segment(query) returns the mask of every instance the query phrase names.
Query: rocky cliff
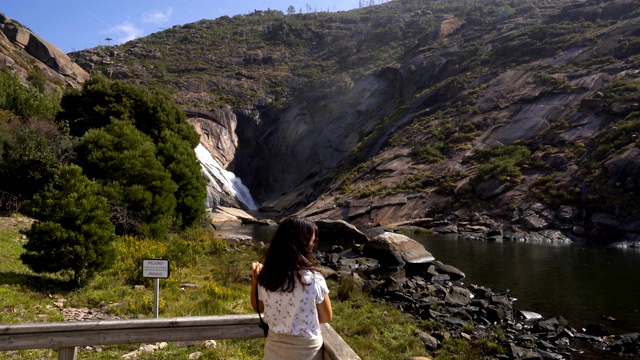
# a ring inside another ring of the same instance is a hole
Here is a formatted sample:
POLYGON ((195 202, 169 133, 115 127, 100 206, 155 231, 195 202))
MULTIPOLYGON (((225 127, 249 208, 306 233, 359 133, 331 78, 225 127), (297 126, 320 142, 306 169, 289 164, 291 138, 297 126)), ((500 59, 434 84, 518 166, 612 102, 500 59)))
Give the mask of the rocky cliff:
POLYGON ((8 68, 24 79, 35 73, 40 74, 46 83, 65 86, 78 87, 89 78, 89 74, 81 68, 59 49, 41 38, 24 26, 0 13, 0 68, 8 68))
POLYGON ((344 219, 361 226, 411 224, 486 238, 490 230, 514 239, 561 241, 589 238, 638 244, 640 214, 637 210, 640 152, 637 147, 640 52, 640 16, 637 0, 426 2, 414 0, 398 0, 349 12, 285 15, 278 12, 257 12, 246 16, 226 17, 180 26, 116 47, 103 47, 72 54, 84 68, 116 78, 170 89, 202 133, 202 140, 215 157, 242 178, 262 205, 261 211, 276 216, 297 212, 316 218, 344 219))

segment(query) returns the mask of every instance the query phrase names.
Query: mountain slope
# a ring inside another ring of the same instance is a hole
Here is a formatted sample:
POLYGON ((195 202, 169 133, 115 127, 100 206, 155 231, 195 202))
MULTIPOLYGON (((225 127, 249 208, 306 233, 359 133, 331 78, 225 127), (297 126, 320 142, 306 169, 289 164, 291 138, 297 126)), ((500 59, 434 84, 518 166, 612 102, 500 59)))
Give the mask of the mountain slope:
POLYGON ((57 86, 68 87, 66 86, 77 87, 89 78, 89 74, 81 68, 59 49, 39 37, 24 26, 0 13, 0 69, 6 68, 15 73, 20 74, 20 78, 27 79, 38 86, 49 87, 57 86))
POLYGON ((576 236, 636 241, 640 228, 636 225, 640 154, 637 147, 640 50, 638 42, 640 15, 636 1, 441 1, 397 0, 348 12, 287 15, 273 11, 203 21, 169 29, 117 47, 101 47, 71 54, 83 68, 115 78, 169 89, 202 134, 202 142, 222 164, 240 176, 266 210, 281 215, 297 211, 309 216, 342 219, 365 226, 405 223, 449 226, 447 231, 468 232, 498 229, 515 233, 539 231, 545 240, 576 236), (466 223, 484 226, 471 229, 466 223))

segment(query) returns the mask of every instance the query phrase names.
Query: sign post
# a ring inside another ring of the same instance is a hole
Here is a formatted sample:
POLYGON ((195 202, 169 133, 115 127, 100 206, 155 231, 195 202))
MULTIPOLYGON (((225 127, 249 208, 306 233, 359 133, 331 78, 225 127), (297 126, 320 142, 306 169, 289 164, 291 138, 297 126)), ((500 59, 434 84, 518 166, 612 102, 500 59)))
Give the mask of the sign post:
POLYGON ((169 277, 169 260, 165 259, 143 259, 143 278, 154 278, 155 291, 154 292, 154 317, 158 319, 159 311, 159 278, 165 278, 165 279, 169 277))

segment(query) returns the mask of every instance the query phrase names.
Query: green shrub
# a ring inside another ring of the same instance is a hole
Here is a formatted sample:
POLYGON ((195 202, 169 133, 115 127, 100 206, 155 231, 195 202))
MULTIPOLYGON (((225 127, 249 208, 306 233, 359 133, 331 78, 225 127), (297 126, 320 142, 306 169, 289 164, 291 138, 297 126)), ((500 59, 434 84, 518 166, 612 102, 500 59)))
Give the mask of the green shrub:
POLYGON ((473 156, 475 162, 481 164, 476 172, 476 179, 479 181, 489 178, 497 178, 503 181, 514 183, 518 183, 522 174, 520 169, 524 166, 530 164, 531 160, 531 151, 523 145, 500 145, 489 149, 482 149, 477 151, 473 156))
MULTIPOLYGON (((142 265, 143 259, 168 258, 168 250, 166 244, 154 239, 143 238, 139 238, 131 236, 123 236, 117 238, 114 243, 115 255, 117 260, 113 266, 112 271, 117 278, 121 278, 127 283, 131 285, 143 283, 142 265)), ((170 270, 175 270, 175 264, 170 260, 170 270)))
POLYGON ((212 299, 223 300, 228 300, 232 294, 227 287, 220 285, 214 281, 210 281, 206 283, 206 284, 204 289, 208 297, 212 299))
POLYGON ((581 200, 581 190, 577 187, 567 187, 557 181, 557 174, 552 174, 536 179, 530 188, 530 193, 532 197, 536 198, 546 205, 556 208, 561 205, 572 204, 579 204, 581 200))
POLYGON ((59 166, 65 163, 72 154, 72 141, 70 137, 59 130, 54 123, 48 120, 34 119, 24 120, 15 119, 11 120, 0 120, 0 183, 3 190, 11 193, 23 201, 32 198, 34 194, 42 190, 52 179, 59 166))
POLYGON ((413 149, 411 153, 412 158, 417 161, 421 161, 429 163, 436 163, 444 159, 444 155, 441 152, 445 145, 441 142, 439 142, 433 145, 427 145, 418 147, 413 149))
POLYGON ((449 338, 442 341, 442 348, 438 349, 435 354, 436 359, 441 360, 476 360, 482 358, 482 354, 481 349, 475 346, 469 341, 463 338, 449 338))
POLYGON ((62 92, 58 89, 48 92, 40 91, 37 87, 30 84, 26 85, 22 84, 16 75, 7 70, 2 70, 0 73, 0 109, 5 109, 24 119, 35 117, 38 118, 53 119, 61 108, 60 107, 62 92))
POLYGON ((89 130, 82 138, 76 147, 77 155, 76 161, 85 171, 87 175, 102 185, 104 196, 109 199, 118 235, 136 234, 161 238, 173 224, 171 223, 176 205, 175 192, 179 186, 171 179, 171 175, 156 156, 156 147, 150 137, 135 128, 129 121, 113 120, 113 122, 103 128, 89 130))
POLYGON ((168 229, 184 229, 194 224, 204 214, 204 201, 206 197, 206 185, 193 149, 199 144, 199 136, 182 111, 167 92, 152 90, 120 81, 111 81, 101 76, 96 76, 84 84, 82 90, 69 90, 62 99, 62 110, 55 119, 61 124, 67 124, 71 135, 82 138, 77 149, 77 161, 87 173, 108 188, 107 197, 122 211, 128 211, 134 216, 115 216, 119 219, 132 220, 131 224, 119 222, 117 228, 118 234, 125 234, 131 231, 146 235, 163 236, 168 229))
MULTIPOLYGON (((129 296, 122 301, 126 307, 128 312, 134 314, 141 314, 152 315, 155 307, 154 299, 155 301, 154 295, 145 294, 141 295, 135 293, 134 296, 129 296)), ((164 299, 160 298, 158 302, 158 312, 161 313, 166 309, 167 305, 164 299)))
POLYGON ((446 329, 443 323, 437 321, 432 319, 427 319, 429 320, 422 320, 419 324, 419 328, 424 331, 429 332, 434 332, 446 330, 446 329))
POLYGON ((602 88, 603 98, 608 104, 625 103, 632 101, 638 101, 640 98, 640 79, 626 78, 621 78, 612 82, 604 87, 602 88))
POLYGON ((111 242, 115 237, 110 219, 107 200, 98 194, 99 186, 85 177, 79 167, 72 165, 62 167, 56 174, 54 180, 44 191, 37 194, 34 199, 24 204, 26 213, 38 220, 26 233, 28 240, 24 245, 25 252, 20 256, 23 263, 38 273, 42 272, 55 273, 68 270, 72 272, 72 284, 76 286, 82 285, 100 271, 109 267, 113 262, 114 254, 111 242))
POLYGON ((622 121, 610 125, 602 131, 602 135, 598 137, 598 144, 593 154, 595 158, 601 158, 614 149, 619 150, 632 143, 635 141, 632 135, 636 135, 640 133, 640 112, 635 112, 630 114, 622 121))

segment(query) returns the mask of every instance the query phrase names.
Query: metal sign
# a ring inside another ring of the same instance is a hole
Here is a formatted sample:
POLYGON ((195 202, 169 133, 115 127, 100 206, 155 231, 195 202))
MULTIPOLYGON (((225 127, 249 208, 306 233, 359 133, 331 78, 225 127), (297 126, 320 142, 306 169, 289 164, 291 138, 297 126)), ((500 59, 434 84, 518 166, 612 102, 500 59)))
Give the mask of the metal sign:
POLYGON ((165 279, 169 277, 169 260, 165 259, 143 259, 143 278, 163 278, 165 279))

